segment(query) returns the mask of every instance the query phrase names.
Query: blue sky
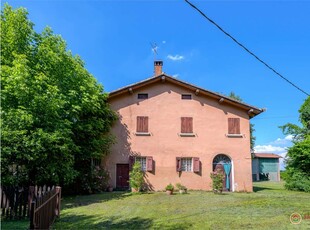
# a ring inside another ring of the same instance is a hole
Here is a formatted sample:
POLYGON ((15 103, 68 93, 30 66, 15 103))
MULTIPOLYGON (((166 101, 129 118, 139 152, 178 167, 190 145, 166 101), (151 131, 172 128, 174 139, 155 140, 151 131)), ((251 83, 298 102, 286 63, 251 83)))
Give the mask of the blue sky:
MULTIPOLYGON (((149 42, 158 43, 158 58, 164 61, 163 72, 185 81, 219 93, 228 94, 232 91, 241 97, 245 102, 261 108, 267 108, 266 112, 252 119, 256 130, 256 150, 285 154, 285 147, 290 145, 291 136, 284 136, 278 127, 288 122, 298 123, 298 109, 307 97, 282 80, 247 53, 190 7, 183 1, 102 1, 98 0, 38 1, 7 1, 13 8, 22 6, 28 9, 29 17, 35 24, 36 31, 40 32, 47 25, 53 29, 54 33, 59 34, 67 41, 68 47, 75 54, 80 55, 86 64, 86 68, 102 83, 107 92, 152 76, 153 72, 153 55, 149 42)), ((193 1, 194 4, 247 47, 286 77, 309 93, 310 89, 309 75, 310 71, 310 1, 193 1)))

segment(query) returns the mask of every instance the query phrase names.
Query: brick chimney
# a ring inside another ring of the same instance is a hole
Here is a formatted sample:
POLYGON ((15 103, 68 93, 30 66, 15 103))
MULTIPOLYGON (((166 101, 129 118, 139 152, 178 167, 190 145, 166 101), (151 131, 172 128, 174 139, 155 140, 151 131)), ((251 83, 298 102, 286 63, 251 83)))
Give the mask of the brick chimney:
POLYGON ((157 76, 163 73, 162 71, 163 61, 154 61, 154 72, 155 76, 157 76))

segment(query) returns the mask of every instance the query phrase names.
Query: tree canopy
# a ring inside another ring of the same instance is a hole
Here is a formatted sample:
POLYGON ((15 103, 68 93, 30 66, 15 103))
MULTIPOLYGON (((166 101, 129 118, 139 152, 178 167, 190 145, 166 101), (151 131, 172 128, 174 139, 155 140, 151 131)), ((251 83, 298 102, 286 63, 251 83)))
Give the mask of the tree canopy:
POLYGON ((289 123, 279 127, 282 129, 282 130, 284 134, 288 135, 289 134, 294 136, 293 140, 296 141, 304 140, 306 137, 310 135, 310 97, 308 97, 302 105, 299 110, 300 115, 299 118, 300 121, 302 126, 301 127, 295 124, 289 123))
POLYGON ((310 129, 310 97, 308 97, 302 105, 299 110, 300 116, 301 127, 297 125, 289 123, 281 127, 284 133, 293 135, 293 141, 294 145, 288 149, 286 161, 286 166, 287 174, 285 187, 291 190, 299 190, 303 191, 310 192, 310 129))
POLYGON ((27 10, 23 8, 14 9, 6 3, 1 12, 1 121, 2 127, 1 162, 1 169, 2 183, 6 184, 31 183, 68 184, 72 182, 90 168, 90 162, 92 158, 100 158, 107 153, 114 140, 109 133, 110 128, 116 117, 115 113, 110 109, 107 103, 107 94, 103 92, 103 88, 85 68, 84 63, 79 56, 73 56, 71 52, 67 50, 66 42, 59 35, 55 35, 49 26, 40 33, 35 32, 33 28, 34 24, 29 20, 27 10))

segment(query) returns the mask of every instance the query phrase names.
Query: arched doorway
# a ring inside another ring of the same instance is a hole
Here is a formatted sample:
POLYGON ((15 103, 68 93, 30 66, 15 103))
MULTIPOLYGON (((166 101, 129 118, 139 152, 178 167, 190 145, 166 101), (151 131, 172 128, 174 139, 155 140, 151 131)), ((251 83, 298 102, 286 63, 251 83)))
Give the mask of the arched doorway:
POLYGON ((213 160, 213 171, 222 170, 225 176, 223 181, 223 185, 224 191, 233 191, 232 188, 232 164, 231 160, 227 155, 223 154, 219 154, 215 156, 213 160))

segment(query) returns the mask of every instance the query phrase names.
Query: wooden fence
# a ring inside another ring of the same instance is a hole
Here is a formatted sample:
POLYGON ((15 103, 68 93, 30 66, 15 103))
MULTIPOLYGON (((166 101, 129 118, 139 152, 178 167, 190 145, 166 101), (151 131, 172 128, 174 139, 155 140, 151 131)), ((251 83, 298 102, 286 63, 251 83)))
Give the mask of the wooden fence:
MULTIPOLYGON (((31 202, 30 211, 30 229, 49 229, 57 217, 59 217, 60 213, 61 190, 61 187, 57 187, 49 190, 45 193, 37 196, 36 200, 35 200, 31 202)), ((29 194, 33 193, 33 188, 29 188, 29 194)))
POLYGON ((61 187, 49 187, 45 186, 41 187, 36 186, 24 187, 0 186, 1 214, 1 218, 11 219, 15 219, 30 218, 30 229, 48 229, 54 221, 56 217, 59 217, 60 213, 61 187))
POLYGON ((1 218, 14 219, 20 219, 28 217, 29 209, 29 205, 28 199, 32 197, 28 197, 28 192, 29 188, 27 187, 20 187, 6 186, 2 186, 0 187, 1 213, 1 218))

